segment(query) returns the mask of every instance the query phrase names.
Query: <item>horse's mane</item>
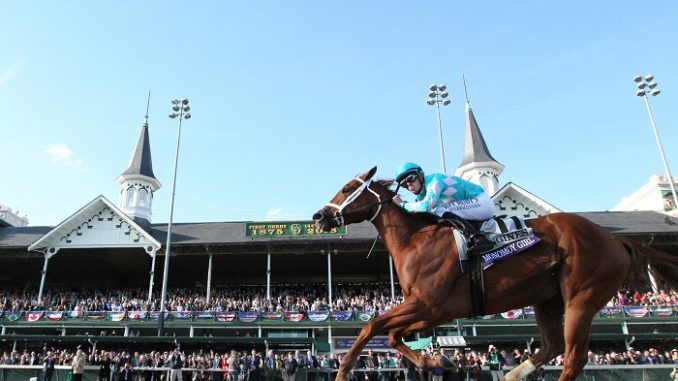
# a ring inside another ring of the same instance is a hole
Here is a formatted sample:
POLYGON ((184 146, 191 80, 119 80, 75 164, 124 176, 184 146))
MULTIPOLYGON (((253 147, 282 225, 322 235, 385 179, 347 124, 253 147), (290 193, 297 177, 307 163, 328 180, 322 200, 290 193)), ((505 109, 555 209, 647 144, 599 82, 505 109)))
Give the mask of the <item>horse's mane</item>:
MULTIPOLYGON (((440 217, 431 213, 409 213, 402 211, 406 214, 411 218, 419 220, 427 224, 438 225, 441 221, 440 217)), ((379 179, 374 181, 384 187, 389 193, 390 198, 394 197, 396 194, 395 190, 396 182, 394 179, 379 179)))

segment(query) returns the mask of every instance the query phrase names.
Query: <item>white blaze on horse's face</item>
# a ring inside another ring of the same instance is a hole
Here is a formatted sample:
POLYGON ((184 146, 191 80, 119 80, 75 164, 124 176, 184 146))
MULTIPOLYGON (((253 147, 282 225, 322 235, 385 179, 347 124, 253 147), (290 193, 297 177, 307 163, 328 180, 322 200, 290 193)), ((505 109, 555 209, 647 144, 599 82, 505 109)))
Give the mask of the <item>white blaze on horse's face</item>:
POLYGON ((361 220, 367 219, 370 221, 374 220, 381 210, 381 198, 378 193, 371 189, 372 177, 376 171, 376 166, 369 171, 346 184, 342 189, 335 197, 313 216, 316 225, 327 231, 335 227, 343 226, 347 223, 356 222, 360 221, 346 221, 344 215, 348 212, 358 211, 378 206, 377 211, 369 218, 365 217, 361 220), (366 189, 376 197, 378 203, 365 206, 360 206, 349 209, 346 209, 349 205, 354 204, 366 189))

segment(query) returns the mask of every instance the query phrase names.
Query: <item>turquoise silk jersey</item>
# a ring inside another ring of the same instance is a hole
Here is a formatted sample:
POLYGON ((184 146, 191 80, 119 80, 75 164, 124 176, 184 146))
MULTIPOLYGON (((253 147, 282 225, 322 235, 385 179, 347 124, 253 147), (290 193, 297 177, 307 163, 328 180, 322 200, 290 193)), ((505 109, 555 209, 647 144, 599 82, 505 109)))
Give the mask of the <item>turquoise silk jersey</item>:
POLYGON ((401 206, 406 210, 412 212, 433 212, 435 208, 454 202, 471 199, 484 192, 482 187, 459 177, 440 173, 435 173, 424 177, 425 184, 423 192, 417 195, 414 202, 403 202, 401 206))

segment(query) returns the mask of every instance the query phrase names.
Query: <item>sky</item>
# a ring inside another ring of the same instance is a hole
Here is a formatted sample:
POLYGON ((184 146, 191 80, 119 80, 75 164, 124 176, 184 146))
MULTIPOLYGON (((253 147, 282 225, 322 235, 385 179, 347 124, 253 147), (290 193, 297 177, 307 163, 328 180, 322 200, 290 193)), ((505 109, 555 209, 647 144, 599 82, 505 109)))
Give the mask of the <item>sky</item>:
POLYGON ((150 90, 149 126, 154 173, 163 186, 154 194, 153 223, 168 222, 178 122, 169 118, 172 99, 188 97, 193 117, 182 124, 173 222, 307 220, 352 177, 378 165, 377 178, 392 178, 399 163, 415 160, 428 172, 441 171, 436 111, 426 104, 430 84, 445 83, 453 103, 440 110, 448 173, 461 164, 465 115, 464 74, 471 106, 493 157, 506 166, 499 185, 513 182, 561 210, 575 212, 608 210, 647 182, 651 175, 665 173, 645 104, 635 93, 634 75, 654 74, 662 93, 650 100, 670 169, 678 170, 678 2, 669 1, 434 1, 117 1, 9 1, 0 14, 0 203, 29 218, 30 226, 57 225, 101 194, 117 205, 119 189, 114 180, 127 169, 141 127, 150 90))

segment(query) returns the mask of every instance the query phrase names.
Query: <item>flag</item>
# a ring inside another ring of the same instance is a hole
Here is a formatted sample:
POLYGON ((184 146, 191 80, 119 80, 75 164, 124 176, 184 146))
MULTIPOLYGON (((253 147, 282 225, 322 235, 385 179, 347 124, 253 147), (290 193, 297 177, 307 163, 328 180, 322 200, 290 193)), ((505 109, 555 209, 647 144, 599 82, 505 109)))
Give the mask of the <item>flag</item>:
POLYGON ((652 315, 652 316, 661 317, 668 317, 673 316, 673 311, 671 307, 657 306, 653 306, 649 308, 652 315))
POLYGON ((107 312, 106 317, 107 320, 116 322, 123 321, 125 317, 126 313, 126 312, 122 311, 124 312, 107 312))
POLYGON ((238 312, 238 317, 240 321, 248 323, 256 321, 259 315, 257 312, 243 311, 238 312))
POLYGON ((217 321, 226 322, 230 322, 234 320, 236 316, 236 312, 217 312, 216 315, 216 319, 217 321))
POLYGON ((66 315, 70 318, 78 319, 76 318, 84 318, 85 314, 85 311, 81 310, 76 310, 78 311, 68 311, 66 315))
POLYGON ((41 319, 43 315, 43 312, 41 311, 36 311, 34 312, 27 312, 25 316, 25 320, 32 322, 33 322, 37 321, 41 319))
POLYGON ((173 318, 179 320, 186 320, 191 318, 192 317, 192 313, 189 311, 171 311, 170 314, 172 317, 173 318))
POLYGON ((513 310, 504 312, 501 313, 502 318, 510 320, 518 319, 521 315, 522 317, 522 309, 517 309, 513 310))
MULTIPOLYGON (((150 311, 150 316, 153 321, 158 321, 160 317, 160 312, 156 311, 152 311, 151 313, 150 311)), ((166 310, 163 314, 163 320, 168 320, 170 313, 167 311, 166 310)))
POLYGON ((286 311, 284 314, 284 320, 287 321, 298 322, 303 320, 304 316, 304 314, 300 312, 290 311, 286 311))
POLYGON ((623 313, 623 308, 620 306, 612 306, 608 307, 604 307, 600 312, 600 316, 603 317, 612 317, 621 316, 623 313))
POLYGON ((638 318, 646 316, 648 312, 647 308, 643 306, 624 306, 624 311, 627 315, 631 317, 638 318))
POLYGON ((104 311, 88 311, 86 314, 86 318, 89 320, 101 320, 105 319, 106 315, 106 312, 104 311))
POLYGON ((11 313, 7 313, 5 317, 6 319, 7 320, 11 322, 15 321, 23 317, 23 312, 9 312, 11 313))
POLYGON ((352 315, 352 311, 333 311, 331 312, 332 320, 337 321, 347 321, 351 319, 352 315))
POLYGON ((45 317, 49 320, 54 321, 58 321, 62 320, 63 316, 63 311, 47 311, 45 317))
POLYGON ((195 311, 193 315, 194 318, 203 320, 206 319, 213 319, 214 317, 214 313, 211 311, 195 311))
POLYGON ((525 318, 534 319, 535 317, 535 311, 533 306, 529 306, 524 308, 523 309, 523 313, 525 317, 525 318))
POLYGON ((363 321, 367 321, 371 320, 374 316, 375 315, 371 312, 362 311, 364 312, 359 312, 357 316, 359 320, 363 321))
POLYGON ((329 311, 310 311, 306 313, 308 317, 311 321, 318 322, 327 320, 330 314, 329 311))
MULTIPOLYGON (((143 320, 147 318, 148 312, 149 311, 127 311, 127 316, 129 320, 143 320)), ((156 321, 157 319, 157 314, 155 319, 156 321)))
POLYGON ((280 312, 262 312, 260 316, 262 320, 266 320, 271 321, 278 320, 282 318, 282 313, 280 312))

